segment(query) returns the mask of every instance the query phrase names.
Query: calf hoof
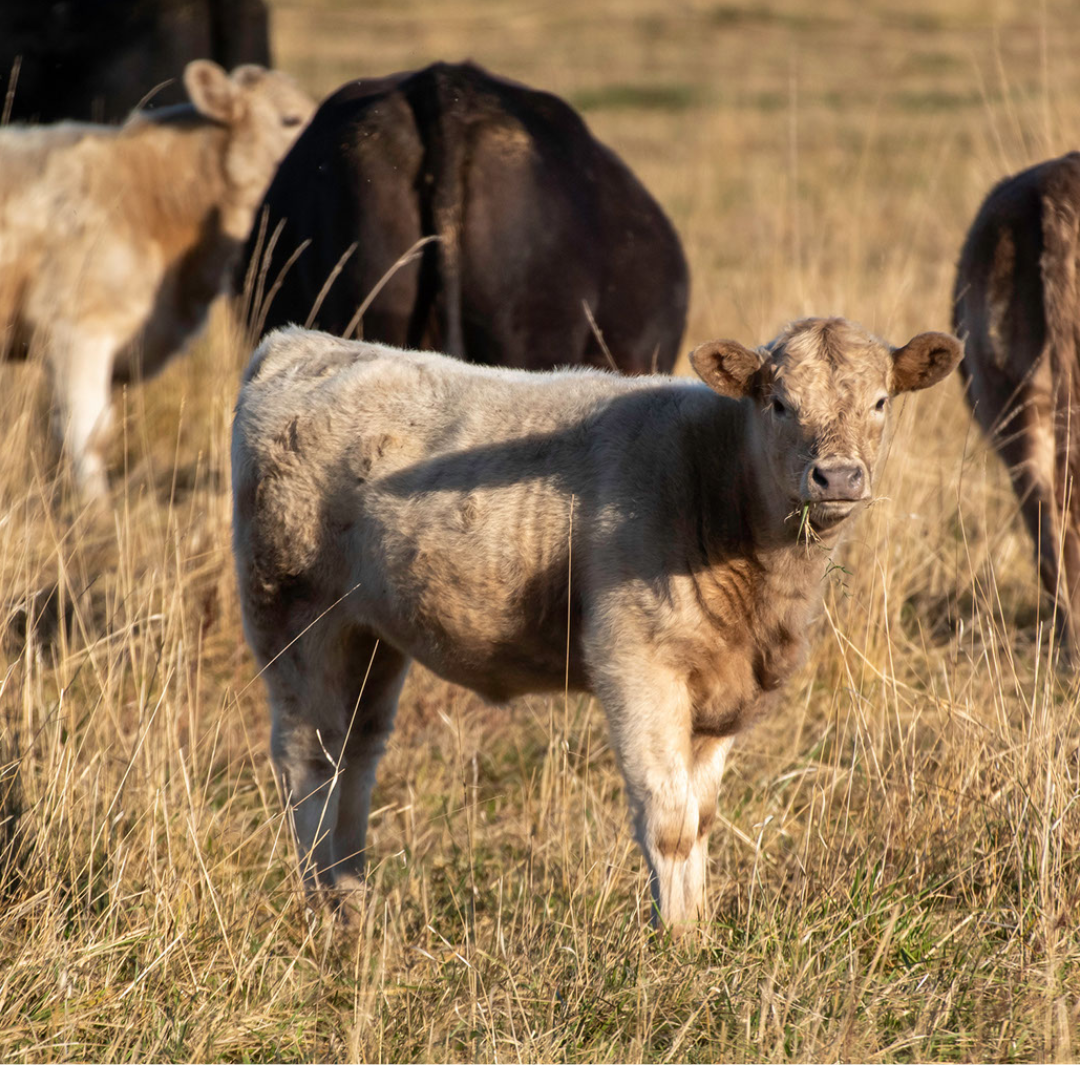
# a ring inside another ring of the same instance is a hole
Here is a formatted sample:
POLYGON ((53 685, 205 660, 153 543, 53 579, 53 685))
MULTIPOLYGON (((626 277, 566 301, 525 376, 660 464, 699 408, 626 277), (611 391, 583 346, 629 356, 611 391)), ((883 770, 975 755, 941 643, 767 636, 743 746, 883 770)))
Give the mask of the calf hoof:
POLYGON ((348 924, 360 921, 366 909, 369 891, 365 879, 347 871, 335 875, 333 886, 326 891, 326 901, 336 917, 348 924))

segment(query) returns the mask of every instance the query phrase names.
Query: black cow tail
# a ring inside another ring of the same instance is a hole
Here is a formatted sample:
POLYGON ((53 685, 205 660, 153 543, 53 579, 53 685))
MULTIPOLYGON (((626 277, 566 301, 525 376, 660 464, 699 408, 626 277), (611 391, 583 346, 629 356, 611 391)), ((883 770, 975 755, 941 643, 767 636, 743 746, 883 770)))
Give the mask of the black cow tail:
MULTIPOLYGON (((432 224, 438 239, 436 243, 441 285, 438 291, 438 319, 442 334, 442 349, 449 355, 465 359, 465 351, 462 320, 462 242, 464 211, 464 180, 467 132, 463 130, 452 101, 444 99, 436 113, 430 132, 428 151, 432 181, 431 198, 432 224)), ((451 89, 440 85, 440 90, 451 89)))

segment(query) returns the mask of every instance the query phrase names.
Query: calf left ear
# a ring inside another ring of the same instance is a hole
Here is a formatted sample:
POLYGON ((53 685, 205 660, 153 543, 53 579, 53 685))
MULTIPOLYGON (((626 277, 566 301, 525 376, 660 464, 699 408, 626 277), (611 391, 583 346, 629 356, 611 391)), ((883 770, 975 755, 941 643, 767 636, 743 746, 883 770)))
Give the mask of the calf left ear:
POLYGON ((695 371, 708 386, 720 395, 735 398, 759 395, 766 388, 763 367, 764 356, 732 340, 718 340, 701 345, 691 352, 690 361, 695 371))
POLYGON ((954 370, 963 354, 963 347, 960 341, 951 335, 938 332, 928 332, 917 335, 905 345, 892 350, 892 366, 889 391, 893 394, 924 389, 938 382, 954 370))
POLYGON ((226 124, 231 123, 237 116, 237 90, 224 69, 213 61, 200 59, 189 62, 184 71, 183 82, 192 103, 199 112, 210 119, 226 124))

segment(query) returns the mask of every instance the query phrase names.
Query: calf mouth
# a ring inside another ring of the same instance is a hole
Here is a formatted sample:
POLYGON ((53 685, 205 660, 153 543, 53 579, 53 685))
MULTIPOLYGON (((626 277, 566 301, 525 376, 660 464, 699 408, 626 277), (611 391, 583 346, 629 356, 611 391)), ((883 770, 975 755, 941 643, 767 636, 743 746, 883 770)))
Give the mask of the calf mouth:
POLYGON ((855 511, 859 508, 866 505, 868 498, 856 499, 813 500, 808 503, 808 516, 811 523, 816 527, 825 527, 839 523, 845 520, 855 511))

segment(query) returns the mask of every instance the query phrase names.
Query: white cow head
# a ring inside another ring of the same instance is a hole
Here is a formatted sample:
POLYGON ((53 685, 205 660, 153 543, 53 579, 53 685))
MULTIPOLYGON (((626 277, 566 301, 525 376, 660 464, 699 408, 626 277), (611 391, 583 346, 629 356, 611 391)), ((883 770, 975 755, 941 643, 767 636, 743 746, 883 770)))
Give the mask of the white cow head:
POLYGON ((229 136, 224 163, 225 178, 230 192, 228 212, 224 216, 223 227, 233 236, 243 240, 250 230, 254 214, 279 164, 310 119, 315 109, 315 102, 286 75, 257 65, 242 65, 229 74, 210 59, 189 62, 184 72, 183 81, 191 101, 199 113, 228 129, 229 136))

